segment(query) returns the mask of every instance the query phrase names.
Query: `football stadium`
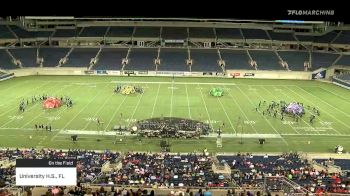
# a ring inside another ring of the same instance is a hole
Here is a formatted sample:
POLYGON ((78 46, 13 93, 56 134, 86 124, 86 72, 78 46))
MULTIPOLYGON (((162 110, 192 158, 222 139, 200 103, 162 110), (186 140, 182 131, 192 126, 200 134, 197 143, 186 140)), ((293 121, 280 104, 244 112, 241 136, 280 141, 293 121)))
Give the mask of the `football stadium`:
POLYGON ((128 196, 165 195, 173 196, 294 195, 350 195, 350 70, 350 25, 323 21, 254 20, 170 18, 23 17, 3 17, 0 22, 0 195, 28 196, 55 195, 101 196, 118 195, 128 196))

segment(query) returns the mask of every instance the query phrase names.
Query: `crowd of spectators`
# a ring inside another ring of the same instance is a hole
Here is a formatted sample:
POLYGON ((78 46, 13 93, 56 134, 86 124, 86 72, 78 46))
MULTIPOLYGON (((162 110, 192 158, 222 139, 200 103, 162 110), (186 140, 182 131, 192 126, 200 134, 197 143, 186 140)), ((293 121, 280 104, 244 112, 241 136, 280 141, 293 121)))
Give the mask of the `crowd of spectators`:
MULTIPOLYGON (((178 187, 185 189, 188 187, 210 187, 231 187, 237 185, 244 188, 261 188, 264 182, 264 176, 280 176, 296 183, 300 186, 311 192, 318 193, 328 192, 337 193, 350 193, 350 179, 342 173, 331 173, 326 169, 321 171, 313 168, 311 163, 303 159, 297 153, 287 153, 277 156, 257 156, 250 154, 224 155, 218 155, 217 158, 223 165, 228 165, 231 169, 231 176, 227 176, 214 172, 212 166, 214 161, 212 157, 205 154, 191 154, 148 153, 128 152, 119 157, 119 153, 111 152, 107 150, 102 152, 89 151, 83 150, 69 150, 67 151, 48 149, 37 150, 33 148, 23 150, 17 149, 13 150, 9 149, 0 150, 0 159, 2 164, 7 159, 7 165, 0 165, 0 187, 9 186, 15 184, 15 166, 14 164, 16 159, 49 159, 72 158, 77 159, 77 171, 79 183, 92 183, 101 185, 116 186, 146 187, 154 189, 161 188, 167 188, 172 189, 178 187), (108 161, 113 162, 119 160, 120 167, 111 169, 107 172, 101 172, 102 166, 108 161)), ((135 195, 131 190, 119 189, 111 192, 121 195, 135 195)), ((83 189, 78 187, 69 191, 80 195, 83 190, 86 195, 90 189, 83 189)), ((149 195, 151 193, 144 190, 137 190, 136 195, 149 195)), ((60 192, 58 187, 54 190, 60 192)), ((103 192, 96 195, 104 195, 103 192)), ((187 195, 184 191, 183 195, 187 195)))

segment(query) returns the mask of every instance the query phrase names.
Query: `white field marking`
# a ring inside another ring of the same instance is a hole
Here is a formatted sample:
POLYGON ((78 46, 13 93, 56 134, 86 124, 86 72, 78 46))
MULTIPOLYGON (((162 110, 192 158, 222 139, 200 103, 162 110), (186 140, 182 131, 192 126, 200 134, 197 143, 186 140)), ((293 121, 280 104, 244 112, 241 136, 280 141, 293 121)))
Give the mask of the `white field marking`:
POLYGON ((324 121, 320 121, 320 124, 324 126, 331 126, 333 123, 334 122, 324 121))
MULTIPOLYGON (((199 89, 201 94, 201 97, 205 107, 207 115, 208 115, 209 120, 211 128, 213 128, 211 121, 210 115, 208 111, 208 109, 206 105, 206 103, 203 96, 202 89, 199 89)), ((197 83, 197 84, 199 88, 199 83, 197 83)))
MULTIPOLYGON (((348 128, 350 128, 350 126, 346 124, 342 121, 341 121, 337 118, 331 114, 329 113, 325 110, 322 111, 327 114, 329 116, 336 120, 348 128)), ((297 93, 293 90, 289 88, 288 88, 291 92, 292 90, 292 92, 305 100, 308 100, 306 99, 298 93, 297 93)))
MULTIPOLYGON (((90 105, 96 98, 99 94, 100 93, 96 93, 96 95, 81 109, 73 118, 72 117, 70 121, 68 121, 62 129, 63 131, 75 118, 76 120, 76 117, 90 105)), ((58 132, 58 133, 54 135, 51 139, 52 142, 54 139, 60 132, 58 132)), ((107 85, 109 84, 105 85, 106 86, 102 88, 99 92, 100 92, 108 86, 110 85, 107 85)))
MULTIPOLYGON (((33 118, 28 122, 24 125, 21 127, 24 127, 29 123, 31 122, 38 117, 43 113, 45 112, 45 110, 40 113, 34 118, 33 118)), ((26 109, 25 111, 28 112, 36 106, 37 106, 37 104, 33 104, 27 108, 26 109)), ((11 120, 2 125, 1 127, 4 127, 8 124, 12 122, 13 122, 14 119, 11 120)), ((52 89, 57 85, 54 85, 49 88, 52 89)), ((62 90, 64 90, 62 89, 59 91, 57 92, 60 92, 62 90)))
POLYGON ((118 107, 114 112, 108 123, 105 128, 103 132, 106 132, 107 129, 110 124, 114 118, 116 114, 119 110, 120 108, 123 104, 127 97, 128 96, 124 96, 124 98, 122 102, 120 103, 118 107))
POLYGON ((44 117, 46 118, 50 121, 55 121, 60 119, 60 116, 47 116, 49 117, 44 117))
POLYGON ((41 145, 43 141, 45 141, 47 137, 48 136, 44 136, 38 143, 37 145, 41 145))
POLYGON ((189 116, 189 118, 192 119, 190 106, 188 94, 187 85, 185 84, 186 93, 187 101, 189 116))
POLYGON ((178 87, 177 87, 168 87, 168 89, 173 89, 171 90, 178 89, 178 87))
MULTIPOLYGON (((95 113, 93 116, 96 118, 95 121, 95 122, 97 121, 97 117, 96 117, 98 114, 103 108, 110 99, 111 98, 113 97, 114 93, 111 93, 111 94, 107 99, 106 98, 104 102, 95 113)), ((85 129, 89 126, 91 122, 94 122, 92 121, 88 121, 88 124, 87 122, 83 129, 85 129)))
MULTIPOLYGON (((238 107, 241 112, 244 116, 246 120, 249 120, 246 114, 242 109, 241 107, 236 100, 232 95, 230 92, 228 93, 231 98, 235 103, 238 107)), ((256 133, 257 134, 258 134, 257 130, 255 128, 252 124, 249 124, 256 133)))
POLYGON ((251 125, 255 125, 256 123, 256 121, 249 120, 245 120, 244 123, 244 124, 251 125))
POLYGON ((236 129, 234 128, 233 124, 226 111, 226 110, 223 105, 219 97, 217 97, 217 99, 219 102, 227 118, 228 119, 231 126, 234 132, 236 133, 236 129))
POLYGON ((350 102, 350 99, 348 98, 342 97, 344 96, 338 95, 338 94, 326 89, 321 86, 318 88, 321 88, 326 91, 341 98, 347 101, 348 102, 350 102))
POLYGON ((303 89, 298 86, 297 87, 305 92, 310 95, 318 99, 319 100, 320 100, 324 103, 333 108, 341 113, 343 113, 345 116, 350 117, 350 114, 344 112, 340 110, 332 105, 328 103, 316 96, 310 93, 303 89))
MULTIPOLYGON (((137 109, 143 97, 144 93, 142 93, 135 107, 131 117, 130 119, 133 119, 137 109)), ((129 121, 127 126, 128 128, 131 122, 129 121)))
MULTIPOLYGON (((28 93, 36 90, 44 86, 49 83, 51 83, 51 81, 49 81, 45 83, 34 89, 30 90, 29 91, 25 93, 20 95, 21 96, 18 96, 13 99, 12 99, 8 102, 5 103, 7 104, 14 101, 19 101, 16 99, 23 97, 24 97, 24 95, 30 94, 28 93)), ((17 107, 13 107, 12 109, 7 110, 7 111, 2 113, 0 116, 0 117, 12 111, 13 110, 18 109, 17 107)))
POLYGON ((157 99, 159 94, 161 83, 160 85, 159 83, 158 88, 155 100, 153 106, 151 116, 152 119, 154 114, 156 103, 157 103, 157 99))
MULTIPOLYGON (((300 134, 300 132, 298 130, 294 129, 294 127, 292 125, 296 123, 294 122, 293 124, 291 123, 287 123, 284 125, 289 125, 296 133, 300 134)), ((272 93, 266 88, 263 86, 261 87, 270 94, 276 99, 276 96, 272 93)), ((282 89, 279 89, 279 92, 283 93, 282 89)), ((305 123, 309 126, 311 125, 308 125, 302 118, 301 120, 305 123)), ((261 98, 262 98, 260 95, 260 94, 257 95, 261 98)), ((284 124, 283 122, 285 121, 282 121, 283 125, 284 124)), ((273 88, 275 89, 274 85, 273 88)), ((291 122, 290 120, 289 122, 291 122)))
POLYGON ((97 117, 89 117, 85 118, 82 118, 85 120, 89 122, 92 122, 90 121, 95 122, 97 121, 97 117))
MULTIPOLYGON (((251 105, 255 106, 254 105, 250 98, 238 87, 240 86, 236 86, 239 90, 248 100, 251 104, 251 105)), ((262 117, 265 119, 265 120, 272 128, 277 134, 280 134, 271 123, 267 120, 265 116, 262 117)), ((281 139, 282 139, 287 146, 289 146, 288 142, 282 137, 281 139)), ((255 92, 256 94, 256 91, 255 92)))
MULTIPOLYGON (((30 123, 32 122, 43 114, 47 112, 46 111, 44 108, 43 111, 29 121, 25 124, 22 126, 20 127, 24 127, 26 126, 30 123)), ((57 94, 67 88, 68 87, 64 87, 59 90, 60 91, 55 92, 55 94, 57 94)), ((62 109, 61 107, 61 111, 55 116, 59 116, 62 112, 66 110, 67 108, 62 109)), ((70 91, 70 94, 73 90, 73 87, 70 91)), ((50 124, 52 121, 49 121, 50 124)))
POLYGON ((170 109, 170 117, 172 117, 173 104, 173 100, 174 88, 174 83, 172 83, 172 88, 171 86, 172 93, 171 94, 170 109))
MULTIPOLYGON (((25 128, 11 127, 2 127, 4 128, 0 128, 0 130, 20 130, 23 131, 21 130, 29 131, 33 131, 36 129, 32 128, 25 128)), ((59 129, 53 129, 51 130, 55 132, 61 130, 59 129)))
MULTIPOLYGON (((327 130, 331 130, 334 128, 329 127, 325 127, 321 126, 323 127, 313 127, 311 128, 318 129, 323 129, 327 130)), ((310 129, 310 127, 293 127, 296 129, 310 129)))
POLYGON ((27 84, 24 84, 30 82, 27 80, 23 82, 16 82, 18 83, 12 86, 10 84, 7 88, 0 90, 3 91, 7 91, 8 89, 12 89, 11 90, 16 88, 14 87, 20 86, 24 86, 27 84))
POLYGON ((24 116, 20 115, 14 115, 12 116, 8 116, 10 120, 19 120, 23 119, 24 116))
MULTIPOLYGON (((266 88, 263 86, 262 88, 266 90, 264 91, 266 91, 270 94, 275 98, 278 98, 266 88)), ((291 99, 290 96, 289 96, 284 93, 283 92, 280 88, 279 91, 279 92, 283 94, 289 98, 290 99, 291 99)), ((300 118, 304 123, 310 127, 313 127, 306 122, 306 121, 301 118, 300 118)), ((295 130, 293 126, 290 125, 292 124, 288 124, 293 130, 299 134, 300 134, 296 129, 295 130)), ((272 88, 277 89, 275 87, 272 88)))
POLYGON ((131 123, 132 122, 136 122, 138 120, 136 119, 131 119, 127 118, 126 120, 125 118, 125 121, 131 123))

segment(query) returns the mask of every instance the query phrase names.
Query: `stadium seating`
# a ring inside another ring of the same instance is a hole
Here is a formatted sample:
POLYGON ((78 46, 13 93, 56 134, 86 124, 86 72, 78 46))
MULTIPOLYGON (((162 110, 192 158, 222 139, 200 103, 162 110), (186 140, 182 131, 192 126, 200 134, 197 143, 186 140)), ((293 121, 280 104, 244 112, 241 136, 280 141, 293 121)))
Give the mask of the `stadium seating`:
POLYGON ((12 59, 11 58, 7 53, 5 50, 6 49, 0 49, 0 68, 3 69, 14 69, 18 68, 17 66, 12 63, 12 59))
POLYGON ((188 59, 188 54, 187 49, 175 49, 163 48, 165 49, 161 49, 160 56, 161 63, 160 64, 158 67, 158 71, 171 71, 169 70, 176 71, 189 71, 189 67, 186 63, 186 59, 188 59))
POLYGON ((192 27, 194 28, 189 28, 189 37, 192 38, 207 38, 214 39, 215 37, 214 33, 214 29, 212 28, 201 28, 197 27, 199 28, 192 27))
POLYGON ((122 59, 125 58, 128 50, 127 48, 103 48, 100 54, 98 62, 93 66, 93 69, 98 70, 121 70, 122 66, 121 67, 122 59))
POLYGON ((314 38, 314 42, 319 43, 330 43, 334 40, 337 35, 339 31, 332 31, 324 35, 320 36, 315 36, 314 38))
POLYGON ((188 36, 187 32, 187 28, 181 27, 163 27, 161 37, 166 40, 186 40, 188 36))
POLYGON ((220 72, 224 71, 222 69, 218 64, 219 57, 217 53, 217 50, 211 49, 192 49, 191 51, 190 49, 192 62, 191 71, 199 71, 203 72, 207 71, 220 72))
POLYGON ((321 67, 326 68, 331 66, 335 61, 338 57, 339 56, 338 54, 326 53, 316 52, 312 52, 312 69, 317 69, 321 67))
POLYGON ((76 37, 76 36, 78 33, 77 29, 56 29, 55 34, 54 32, 53 37, 59 37, 57 38, 66 37, 76 37))
POLYGON ((297 40, 303 42, 314 42, 315 40, 314 36, 304 35, 296 35, 297 40))
POLYGON ((44 37, 46 38, 50 36, 53 32, 54 31, 29 31, 25 30, 20 27, 11 25, 12 26, 9 26, 16 35, 20 38, 40 38, 44 37))
POLYGON ((160 36, 160 28, 158 27, 136 27, 136 31, 135 32, 134 37, 146 37, 159 38, 160 36))
POLYGON ((36 64, 37 50, 36 48, 19 48, 17 49, 9 49, 9 50, 16 59, 20 59, 21 62, 23 67, 38 67, 37 62, 36 64))
MULTIPOLYGON (((80 183, 86 182, 90 182, 101 172, 101 168, 103 164, 107 161, 118 159, 119 153, 112 153, 108 151, 101 153, 96 152, 92 151, 80 150, 71 150, 67 152, 64 152, 56 150, 42 150, 38 151, 34 149, 20 150, 19 149, 13 150, 8 150, 0 150, 0 157, 2 158, 4 157, 9 158, 10 161, 14 161, 16 159, 30 158, 45 159, 51 159, 67 157, 76 157, 78 162, 77 165, 77 178, 80 183)), ((0 180, 5 180, 5 183, 10 184, 15 184, 15 178, 12 177, 15 175, 15 168, 16 167, 12 166, 7 168, 0 168, 0 180)))
POLYGON ((342 74, 335 77, 339 79, 340 79, 344 81, 350 82, 350 74, 342 74))
POLYGON ((350 64, 350 55, 344 55, 335 63, 338 65, 345 65, 349 66, 350 64))
POLYGON ((264 30, 258 29, 242 29, 243 34, 245 39, 254 39, 269 40, 269 37, 268 37, 266 32, 264 30))
POLYGON ((111 27, 109 31, 106 36, 107 37, 131 37, 133 33, 134 29, 134 27, 111 27))
POLYGON ((134 48, 136 49, 132 49, 129 55, 129 64, 123 69, 126 70, 155 70, 154 59, 158 58, 157 57, 158 49, 154 48, 155 49, 140 49, 134 48))
POLYGON ((61 66, 64 67, 89 67, 89 62, 90 64, 91 58, 95 57, 99 49, 97 48, 75 48, 72 53, 68 56, 68 62, 65 64, 61 66))
POLYGON ((350 44, 350 31, 342 31, 340 35, 335 39, 333 43, 338 44, 350 44))
POLYGON ((251 65, 250 67, 249 60, 250 60, 245 50, 238 50, 224 49, 220 49, 220 53, 222 58, 225 62, 225 69, 248 69, 252 70, 254 69, 251 65))
MULTIPOLYGON (((346 171, 344 170, 350 171, 350 159, 330 159, 332 160, 328 159, 315 159, 313 160, 320 164, 325 165, 327 165, 327 162, 332 163, 332 164, 329 165, 334 165, 340 167, 342 171, 346 171)), ((343 75, 343 78, 346 79, 350 80, 350 76, 348 73, 347 75, 343 75)))
POLYGON ((288 66, 290 70, 295 71, 304 71, 304 63, 305 61, 309 61, 309 54, 308 52, 290 51, 278 51, 278 53, 282 59, 288 63, 288 66))
POLYGON ((0 25, 0 38, 3 39, 16 39, 15 35, 10 31, 6 25, 0 25))
POLYGON ((64 57, 68 52, 71 49, 69 48, 40 48, 39 51, 39 57, 41 57, 44 59, 43 66, 46 67, 52 67, 57 66, 60 59, 64 57))
POLYGON ((216 31, 216 35, 218 39, 244 39, 241 33, 240 34, 240 29, 236 29, 222 28, 216 28, 215 31, 216 31))
POLYGON ((296 41, 295 38, 294 38, 292 33, 278 32, 268 31, 269 34, 272 40, 285 41, 296 41))
POLYGON ((103 37, 106 33, 108 28, 106 27, 85 27, 79 36, 80 37, 103 37))
POLYGON ((269 51, 253 50, 249 50, 249 52, 253 60, 255 60, 257 63, 259 71, 260 70, 284 70, 284 68, 278 63, 279 61, 278 57, 276 55, 273 51, 269 51))

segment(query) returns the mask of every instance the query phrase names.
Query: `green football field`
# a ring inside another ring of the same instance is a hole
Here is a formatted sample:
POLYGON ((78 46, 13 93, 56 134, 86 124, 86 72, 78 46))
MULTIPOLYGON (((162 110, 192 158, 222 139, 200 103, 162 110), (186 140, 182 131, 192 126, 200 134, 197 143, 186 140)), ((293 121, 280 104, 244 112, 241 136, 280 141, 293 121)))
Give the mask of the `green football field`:
POLYGON ((0 147, 48 147, 66 149, 73 148, 98 149, 152 151, 159 151, 159 138, 143 138, 140 142, 137 136, 117 136, 111 130, 113 126, 120 125, 131 126, 135 121, 155 117, 177 117, 194 119, 208 122, 216 131, 222 124, 223 148, 216 148, 216 132, 210 137, 198 139, 169 139, 172 151, 189 152, 206 148, 210 151, 223 152, 271 152, 294 151, 319 152, 331 152, 336 145, 342 145, 346 151, 350 149, 350 91, 332 84, 312 81, 240 79, 201 78, 180 78, 156 77, 110 77, 88 76, 32 76, 11 79, 0 83, 0 147), (288 102, 302 102, 306 109, 306 115, 296 123, 292 117, 287 117, 283 120, 266 115, 262 115, 262 111, 273 101, 278 102, 282 100, 288 102), (71 109, 64 106, 57 109, 47 110, 43 109, 41 102, 30 103, 33 95, 38 96, 44 94, 58 97, 68 96, 72 99, 74 104, 71 109), (117 84, 141 86, 145 92, 141 94, 128 95, 114 94, 113 90, 117 84), (221 87, 224 91, 224 97, 211 97, 208 92, 215 87, 221 87), (53 132, 34 129, 35 124, 51 124, 53 132), (313 112, 312 107, 319 109, 320 113, 313 124, 309 122, 309 117, 313 112), (29 104, 24 112, 19 111, 20 101, 29 99, 29 104), (69 137, 74 134, 78 134, 78 141, 74 144, 69 137), (262 146, 258 142, 258 138, 266 138, 266 143, 262 146), (258 107, 260 101, 266 101, 265 105, 258 107), (97 117, 103 124, 98 126, 96 122, 97 117))

